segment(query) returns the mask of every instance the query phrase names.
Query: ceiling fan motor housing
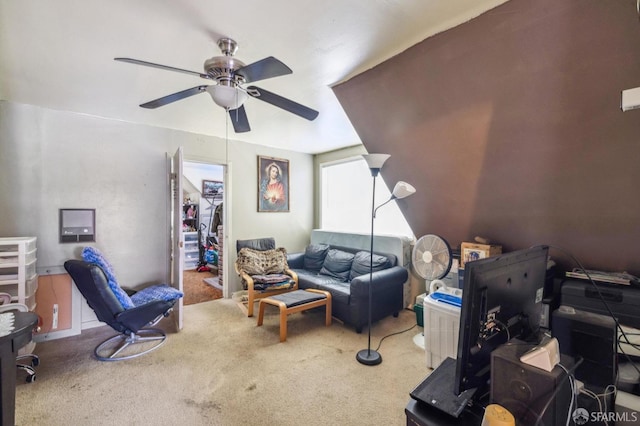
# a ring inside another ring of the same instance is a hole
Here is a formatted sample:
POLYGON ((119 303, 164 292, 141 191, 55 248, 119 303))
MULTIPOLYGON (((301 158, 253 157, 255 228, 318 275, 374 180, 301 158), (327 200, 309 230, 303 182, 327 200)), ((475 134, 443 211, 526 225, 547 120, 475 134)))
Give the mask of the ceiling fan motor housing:
POLYGON ((222 85, 234 86, 238 84, 242 84, 244 79, 239 75, 234 74, 235 71, 245 66, 245 64, 241 61, 229 56, 217 56, 206 60, 204 64, 204 69, 206 73, 212 77, 222 85))

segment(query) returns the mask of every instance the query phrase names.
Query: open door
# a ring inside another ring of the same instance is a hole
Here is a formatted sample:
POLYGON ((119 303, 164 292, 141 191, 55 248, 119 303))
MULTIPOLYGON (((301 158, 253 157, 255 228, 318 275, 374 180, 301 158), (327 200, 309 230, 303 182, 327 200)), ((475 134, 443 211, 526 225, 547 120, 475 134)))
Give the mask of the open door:
MULTIPOLYGON (((182 205, 183 191, 182 187, 183 165, 183 148, 179 147, 173 158, 172 165, 171 181, 172 195, 172 219, 173 223, 172 248, 172 286, 183 292, 184 248, 182 230, 182 205)), ((173 310, 176 328, 179 332, 183 327, 183 321, 182 317, 183 305, 183 298, 180 298, 173 310)))

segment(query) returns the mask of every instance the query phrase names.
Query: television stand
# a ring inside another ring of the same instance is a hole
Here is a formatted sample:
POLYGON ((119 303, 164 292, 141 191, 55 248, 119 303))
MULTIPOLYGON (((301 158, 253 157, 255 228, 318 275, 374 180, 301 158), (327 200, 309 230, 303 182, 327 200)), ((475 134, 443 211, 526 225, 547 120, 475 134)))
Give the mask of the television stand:
POLYGON ((455 418, 459 417, 472 400, 476 392, 476 388, 463 391, 459 396, 454 392, 454 388, 456 368, 456 360, 447 356, 443 361, 431 374, 410 393, 411 397, 420 403, 441 411, 447 415, 455 418))
POLYGON ((458 418, 453 417, 431 406, 426 405, 411 398, 405 408, 406 422, 406 426, 481 426, 484 410, 482 407, 476 405, 465 409, 458 418))

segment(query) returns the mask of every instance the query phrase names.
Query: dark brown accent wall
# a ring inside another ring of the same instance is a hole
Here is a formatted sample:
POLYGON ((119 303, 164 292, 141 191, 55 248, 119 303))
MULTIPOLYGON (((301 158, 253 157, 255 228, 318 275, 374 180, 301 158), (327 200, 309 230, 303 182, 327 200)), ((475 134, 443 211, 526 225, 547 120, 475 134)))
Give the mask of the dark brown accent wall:
MULTIPOLYGON (((455 246, 478 235, 488 237, 509 251, 544 243, 560 247, 579 259, 587 268, 630 272, 640 276, 640 110, 620 111, 621 90, 640 86, 640 24, 634 0, 512 0, 470 21, 430 38, 378 66, 334 87, 335 93, 368 151, 392 154, 381 172, 390 186, 397 180, 410 181, 418 190, 414 196, 398 202, 417 237, 428 233, 439 234, 455 246)), ((553 248, 550 255, 566 269, 575 266, 569 255, 553 248)))

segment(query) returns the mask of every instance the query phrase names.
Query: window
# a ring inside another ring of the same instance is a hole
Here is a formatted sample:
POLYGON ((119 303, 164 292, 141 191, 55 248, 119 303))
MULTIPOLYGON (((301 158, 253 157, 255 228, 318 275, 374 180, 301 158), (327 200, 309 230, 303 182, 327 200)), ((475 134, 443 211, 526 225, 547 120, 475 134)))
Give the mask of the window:
MULTIPOLYGON (((323 164, 320 169, 321 179, 321 198, 320 225, 321 229, 346 232, 370 234, 371 230, 371 220, 373 180, 366 162, 361 158, 323 164)), ((377 210, 374 231, 376 235, 399 235, 414 238, 414 235, 396 203, 392 202, 377 210)), ((376 180, 376 208, 390 198, 391 193, 380 173, 376 180)))

